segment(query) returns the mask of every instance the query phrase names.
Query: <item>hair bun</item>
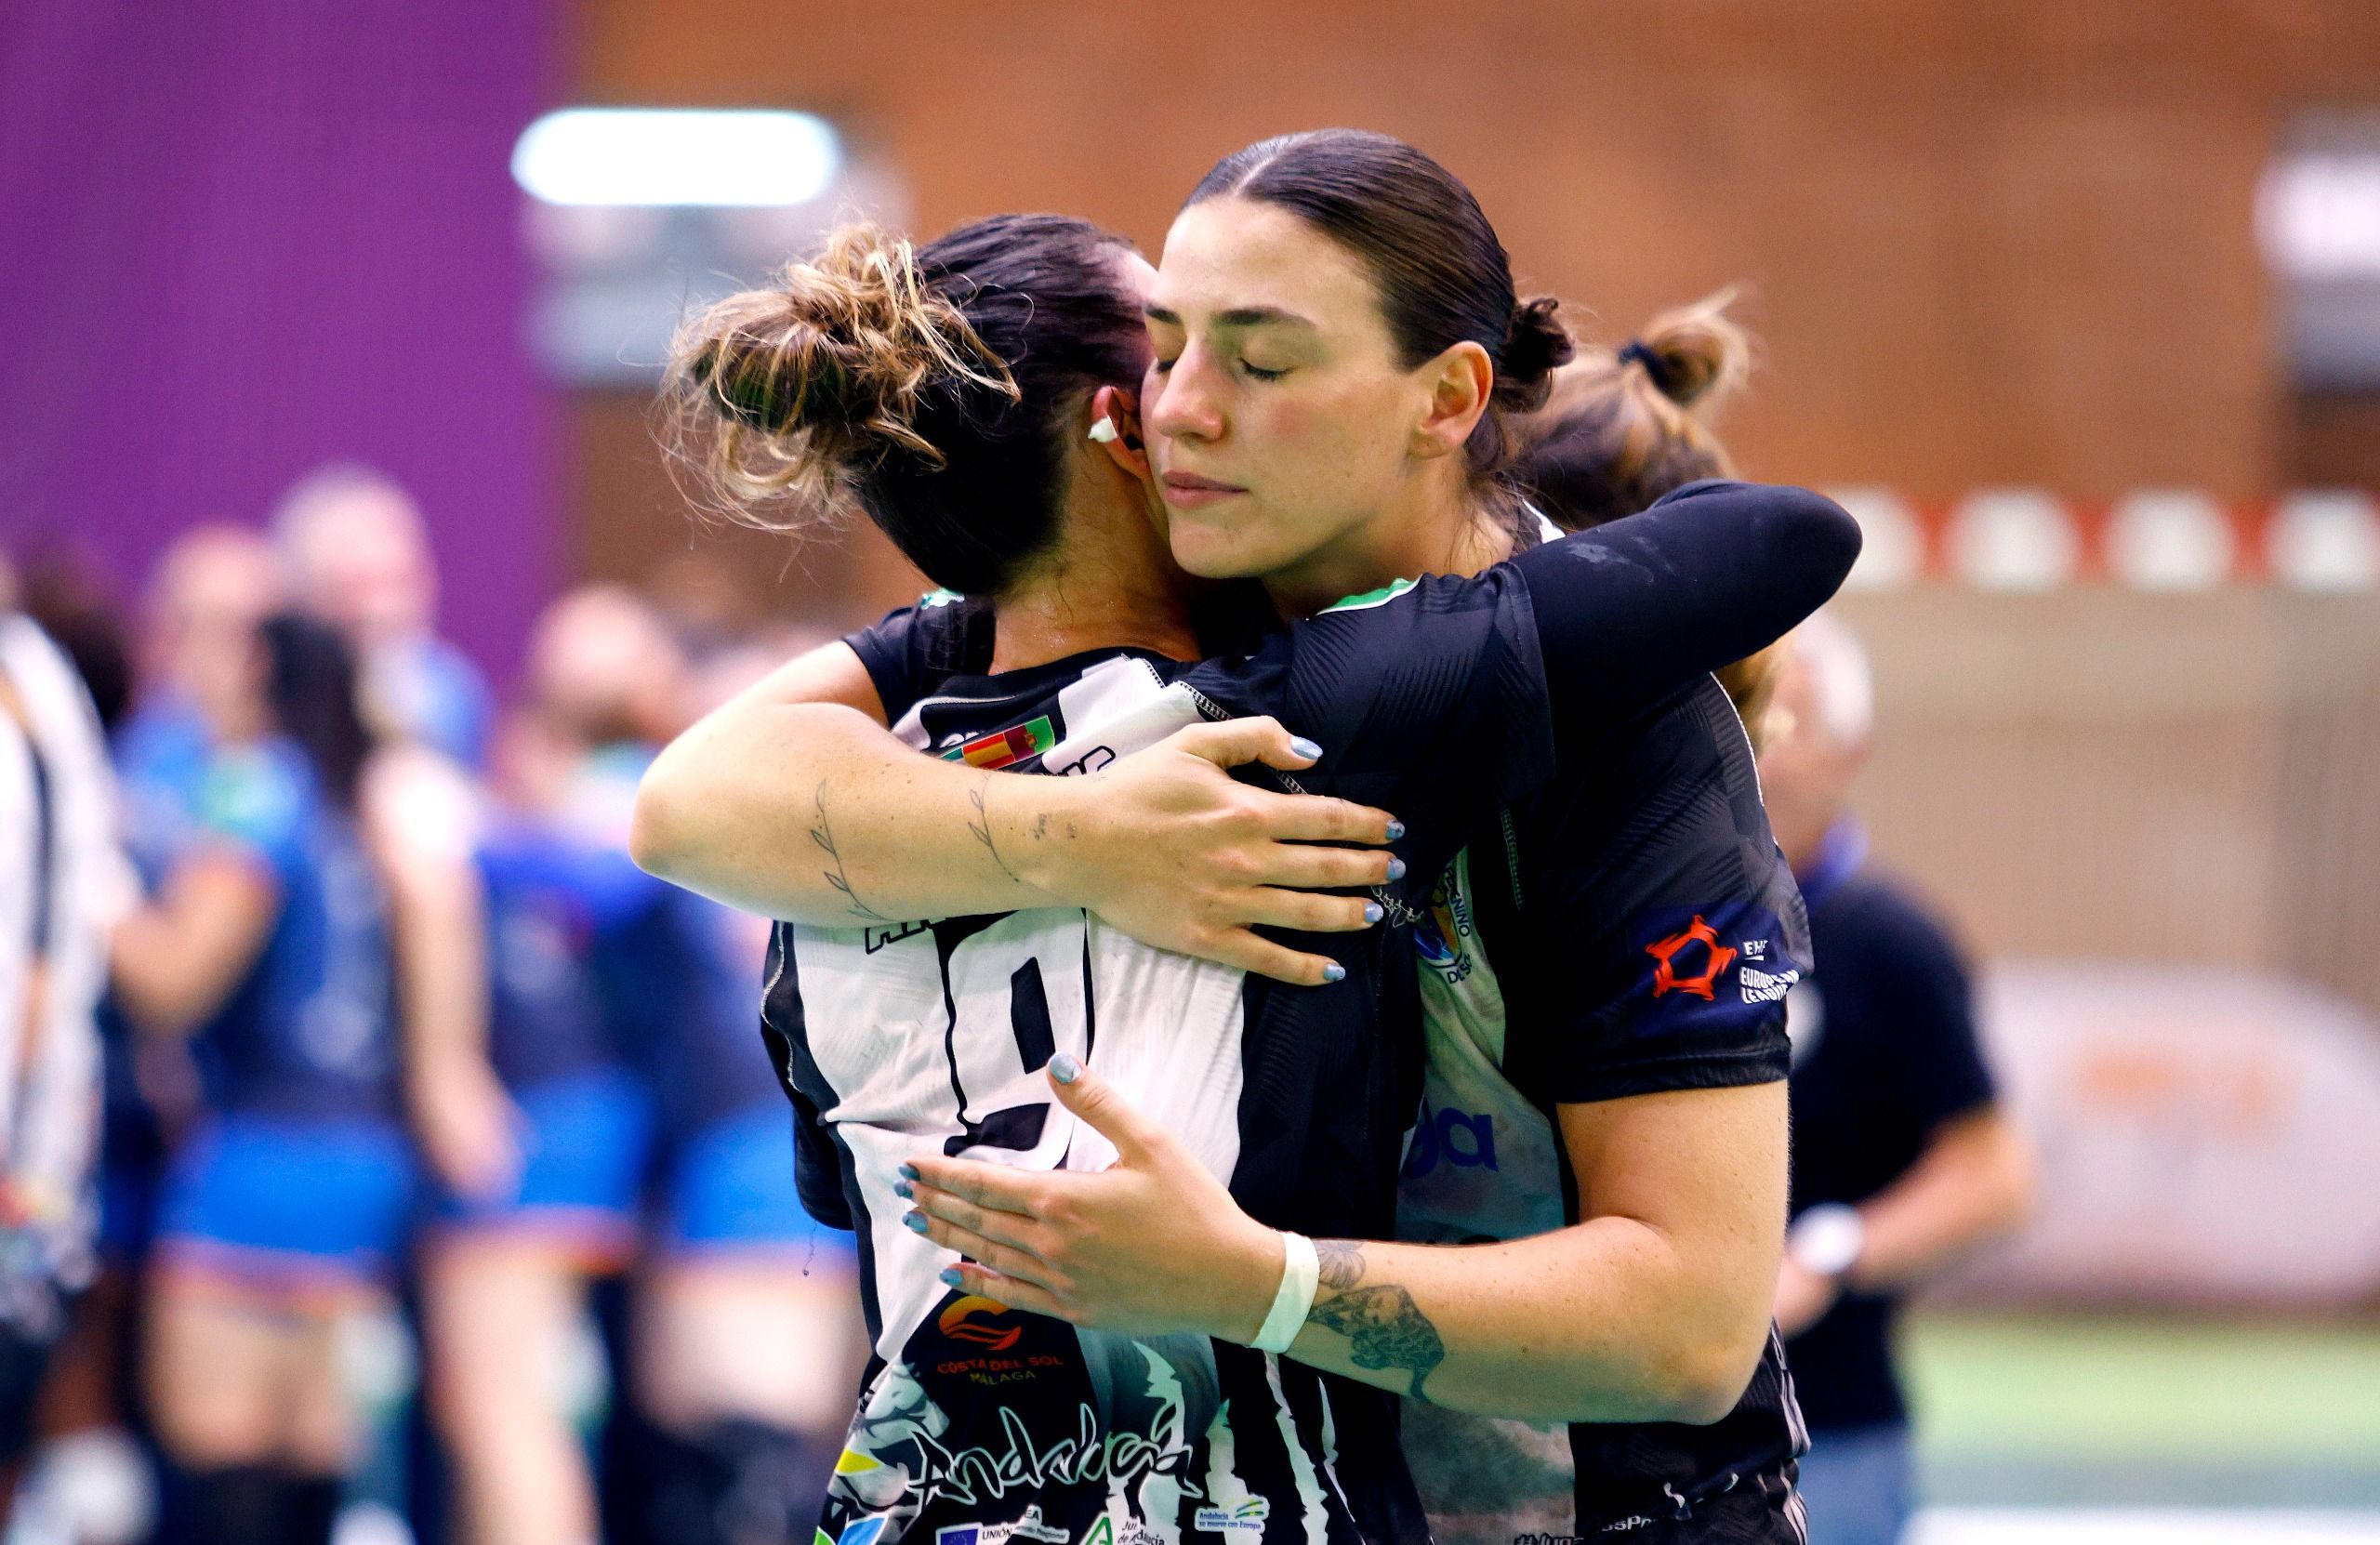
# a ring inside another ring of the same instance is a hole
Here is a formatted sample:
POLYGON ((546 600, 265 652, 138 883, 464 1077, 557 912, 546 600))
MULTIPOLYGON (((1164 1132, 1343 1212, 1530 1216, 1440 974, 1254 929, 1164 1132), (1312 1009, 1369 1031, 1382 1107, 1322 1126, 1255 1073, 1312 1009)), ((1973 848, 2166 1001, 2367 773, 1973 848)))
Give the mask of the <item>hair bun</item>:
POLYGON ((1735 293, 1726 290, 1694 304, 1659 314, 1647 324, 1642 335, 1617 353, 1620 364, 1640 363, 1657 391, 1682 408, 1706 398, 1722 395, 1740 385, 1749 373, 1751 350, 1749 335, 1726 313, 1735 293))
POLYGON ((943 455, 919 427, 931 402, 978 389, 1014 398, 1018 391, 1004 363, 985 347, 958 306, 925 282, 909 243, 866 223, 838 230, 816 259, 787 265, 772 287, 739 293, 719 302, 681 329, 663 400, 685 445, 702 447, 683 459, 700 464, 715 510, 773 527, 758 511, 785 495, 817 509, 837 508, 857 478, 896 452, 939 466, 943 455))
POLYGON ((1555 315, 1560 301, 1555 297, 1542 295, 1521 303, 1514 308, 1507 331, 1494 393, 1497 404, 1510 411, 1527 413, 1542 406, 1551 390, 1554 369, 1573 358, 1576 344, 1555 315))

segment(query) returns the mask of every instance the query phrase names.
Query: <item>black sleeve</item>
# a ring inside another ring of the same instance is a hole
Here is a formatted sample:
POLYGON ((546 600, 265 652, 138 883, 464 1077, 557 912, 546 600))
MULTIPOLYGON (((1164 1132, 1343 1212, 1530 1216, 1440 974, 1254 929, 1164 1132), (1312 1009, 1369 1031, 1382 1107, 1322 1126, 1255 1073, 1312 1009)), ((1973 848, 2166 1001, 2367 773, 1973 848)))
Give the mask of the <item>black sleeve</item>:
POLYGON ((1210 718, 1270 715, 1323 748, 1314 768, 1291 775, 1248 768, 1242 774, 1292 791, 1333 795, 1382 808, 1406 824, 1408 836, 1394 846, 1413 877, 1435 877, 1480 818, 1552 774, 1554 723, 1527 588, 1508 564, 1471 580, 1429 575, 1346 601, 1276 635, 1254 656, 1203 662, 1178 679, 1198 694, 1210 718))
POLYGON ((937 591, 912 606, 896 609, 869 627, 845 636, 843 640, 858 655, 879 694, 888 723, 896 723, 919 699, 930 695, 951 675, 988 669, 992 610, 967 599, 937 591))
POLYGON ((1510 1026, 1507 1068, 1520 1087, 1545 1104, 1591 1102, 1661 1090, 1766 1083, 1786 1077, 1785 993, 1809 966, 1808 930, 1800 897, 1766 823, 1741 724, 1722 689, 1707 677, 1605 730, 1595 746, 1519 811, 1522 861, 1516 949, 1488 940, 1506 991, 1510 1026))
POLYGON ((1858 549, 1858 525, 1832 502, 1801 489, 1703 482, 1677 491, 1643 514, 1544 545, 1468 580, 1429 575, 1348 600, 1289 628, 1251 657, 1204 663, 1185 678, 1228 716, 1268 714, 1324 747, 1321 761, 1289 786, 1373 804, 1404 820, 1414 840, 1397 847, 1414 872, 1434 875, 1477 820, 1553 775, 1557 725, 1566 743, 1771 642, 1834 593, 1858 549))
POLYGON ((1996 1089, 1980 1048, 1969 974, 1955 946, 1939 927, 1914 906, 1896 905, 1889 924, 1870 941, 1869 956, 1878 999, 1891 1004, 1892 1036, 1886 1049, 1904 1110, 1919 1130, 1930 1130, 1945 1121, 1993 1102, 1996 1089))
POLYGON ((1640 706, 1708 671, 1754 654, 1790 630, 1834 595, 1858 556, 1861 537, 1856 522, 1831 500, 1800 488, 1705 481, 1676 490, 1639 514, 1540 546, 1513 560, 1532 592, 1550 691, 1561 714, 1599 715, 1640 706))

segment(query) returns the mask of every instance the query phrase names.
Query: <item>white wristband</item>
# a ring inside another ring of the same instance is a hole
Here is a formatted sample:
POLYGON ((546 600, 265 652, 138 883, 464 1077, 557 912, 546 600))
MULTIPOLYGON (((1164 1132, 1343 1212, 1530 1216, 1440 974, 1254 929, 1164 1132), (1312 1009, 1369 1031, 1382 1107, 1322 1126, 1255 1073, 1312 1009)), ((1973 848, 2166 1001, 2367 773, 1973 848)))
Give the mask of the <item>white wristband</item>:
POLYGON ((1319 1263, 1316 1250, 1311 1239, 1296 1233, 1284 1233, 1285 1259, 1282 1276, 1274 1303, 1251 1345, 1258 1351, 1274 1354, 1286 1352, 1305 1322, 1318 1288, 1319 1263))

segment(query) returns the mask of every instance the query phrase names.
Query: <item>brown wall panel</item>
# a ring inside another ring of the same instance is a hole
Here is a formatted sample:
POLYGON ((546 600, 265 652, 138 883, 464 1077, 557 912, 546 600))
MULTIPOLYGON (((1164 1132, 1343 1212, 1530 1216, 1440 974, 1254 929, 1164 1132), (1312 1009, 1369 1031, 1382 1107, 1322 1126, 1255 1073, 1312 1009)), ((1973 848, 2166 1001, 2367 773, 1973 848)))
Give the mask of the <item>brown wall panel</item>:
MULTIPOLYGON (((1269 133, 1342 122, 1400 133, 1434 152, 1478 191, 1528 285, 1564 295, 1589 329, 1618 336, 1659 308, 1740 280, 1765 350, 1754 390, 1722 427, 1755 475, 1814 482, 1884 482, 1932 500, 1983 484, 2034 482, 2087 500, 2139 484, 2190 484, 2251 498, 2301 477, 2372 478, 2367 403, 2295 412, 2280 379, 2251 211, 2258 171, 2294 110, 2380 101, 2380 7, 2370 0, 1669 0, 1658 5, 1211 0, 1196 7, 747 4, 744 0, 584 0, 575 82, 587 101, 793 104, 834 114, 907 177, 921 231, 1002 208, 1056 207, 1104 221, 1156 249, 1178 200, 1216 156, 1269 133)), ((1883 855, 1935 891, 1984 952, 2175 959, 2291 971, 2380 1008, 2380 616, 2369 601, 2317 601, 2242 589, 2188 601, 2086 589, 2019 601, 1933 588, 1848 603, 1876 646, 1884 721, 1863 796, 1883 855)), ((780 588, 781 544, 690 535, 629 399, 589 399, 579 416, 587 567, 633 578, 693 546, 718 552, 744 601, 847 624, 907 597, 917 582, 871 533, 819 549, 780 588)))
POLYGON ((587 100, 793 103, 830 112, 879 145, 910 178, 921 230, 1007 207, 1058 207, 1105 221, 1155 248, 1180 197, 1215 156, 1266 133, 1341 122, 1382 128, 1416 139, 1474 184, 1527 277, 1624 331, 1655 309, 1734 280, 1750 285, 1767 369, 1726 427, 1751 467, 1777 478, 1893 482, 1923 496, 2017 480, 2091 497, 2139 483, 2197 483, 2232 496, 2265 492, 2281 471, 2281 412, 2251 214, 2255 174, 2293 107, 2380 99, 2380 8, 2364 0, 2040 0, 1982 7, 1958 0, 1702 0, 1661 5, 1331 3, 1092 8, 1032 0, 1006 4, 757 5, 736 0, 584 0, 575 79, 587 100))

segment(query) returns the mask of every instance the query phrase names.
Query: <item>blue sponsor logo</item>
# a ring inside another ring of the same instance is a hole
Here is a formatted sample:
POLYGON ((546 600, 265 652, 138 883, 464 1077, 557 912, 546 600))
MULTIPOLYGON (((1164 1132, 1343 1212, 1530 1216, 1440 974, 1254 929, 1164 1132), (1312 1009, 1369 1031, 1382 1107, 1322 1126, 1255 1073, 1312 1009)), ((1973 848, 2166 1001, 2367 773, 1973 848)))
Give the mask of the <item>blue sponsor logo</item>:
POLYGON ((1457 1169, 1481 1169, 1499 1172, 1492 1115, 1447 1109, 1434 1111, 1424 1103, 1400 1173, 1402 1179, 1412 1180, 1426 1176, 1443 1165, 1457 1169))

